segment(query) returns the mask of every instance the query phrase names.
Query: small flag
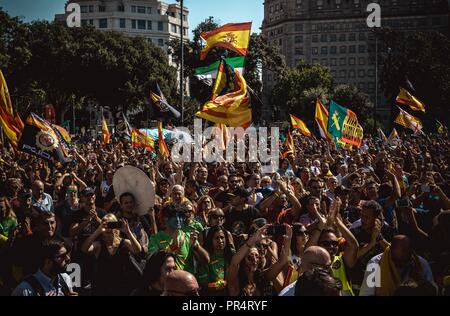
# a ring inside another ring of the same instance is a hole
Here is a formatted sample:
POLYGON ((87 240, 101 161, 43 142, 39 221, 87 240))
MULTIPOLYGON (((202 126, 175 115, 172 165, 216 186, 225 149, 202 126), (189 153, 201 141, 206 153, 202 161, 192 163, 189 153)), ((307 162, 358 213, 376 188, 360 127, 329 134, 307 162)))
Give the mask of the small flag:
MULTIPOLYGON (((206 84, 212 86, 216 78, 217 78, 220 61, 218 61, 206 67, 200 67, 195 69, 195 77, 206 84)), ((225 61, 236 70, 240 72, 243 76, 244 74, 245 57, 239 56, 240 57, 226 58, 225 57, 225 61)))
POLYGON ((133 128, 132 131, 132 146, 135 148, 143 148, 147 150, 148 151, 154 151, 154 140, 150 136, 146 135, 138 130, 133 128))
POLYGON ((164 139, 162 122, 159 122, 158 125, 158 131, 159 151, 162 156, 166 157, 170 157, 170 152, 168 147, 164 139))
POLYGON ((383 129, 379 128, 377 130, 380 138, 383 142, 384 145, 388 144, 388 139, 385 134, 382 130, 383 129))
POLYGON ((400 92, 398 96, 397 97, 396 101, 398 104, 407 105, 413 110, 415 111, 419 111, 426 112, 425 108, 425 104, 421 102, 421 101, 411 94, 405 89, 401 87, 400 88, 400 92))
POLYGON ((302 120, 295 116, 291 114, 290 116, 292 125, 294 129, 299 129, 301 133, 305 136, 310 137, 311 135, 311 133, 304 122, 302 120))
POLYGON ((289 128, 287 135, 284 145, 284 148, 285 150, 283 154, 283 158, 285 158, 290 154, 295 154, 295 148, 293 138, 290 130, 289 128))
POLYGON ((445 133, 445 128, 444 126, 440 121, 436 120, 436 123, 437 131, 440 135, 441 134, 445 133))
POLYGON ((111 135, 110 135, 107 123, 104 117, 102 119, 102 130, 103 140, 103 144, 106 145, 110 143, 110 139, 111 135))
POLYGON ((400 112, 397 118, 396 117, 395 123, 410 129, 414 131, 415 132, 417 132, 423 129, 423 125, 419 119, 411 115, 405 111, 399 108, 400 112))
POLYGON ((200 54, 200 60, 204 60, 211 49, 215 47, 221 47, 235 52, 243 56, 247 56, 249 43, 252 24, 251 22, 249 23, 245 23, 227 24, 212 31, 206 32, 200 35, 201 38, 206 41, 206 46, 202 50, 200 54))
POLYGON ((160 116, 161 117, 169 113, 170 113, 177 119, 181 117, 181 114, 179 110, 175 107, 169 104, 163 93, 160 88, 158 83, 156 83, 156 92, 152 91, 150 91, 150 97, 157 110, 156 116, 160 116))
POLYGON ((400 140, 400 138, 396 129, 394 128, 391 133, 389 137, 388 138, 388 144, 392 146, 397 146, 399 144, 400 140))

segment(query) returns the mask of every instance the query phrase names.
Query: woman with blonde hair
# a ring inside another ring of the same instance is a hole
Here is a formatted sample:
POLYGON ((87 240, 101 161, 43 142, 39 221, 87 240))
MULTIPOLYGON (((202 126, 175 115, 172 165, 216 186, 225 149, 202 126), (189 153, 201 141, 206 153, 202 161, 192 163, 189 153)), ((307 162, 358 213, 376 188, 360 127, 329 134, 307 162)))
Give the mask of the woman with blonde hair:
POLYGON ((95 256, 96 260, 96 270, 95 277, 93 281, 93 295, 104 296, 123 296, 129 295, 136 286, 132 276, 131 255, 140 255, 142 248, 134 235, 131 231, 127 221, 122 218, 119 222, 114 214, 107 214, 102 220, 101 224, 97 229, 82 245, 81 250, 87 254, 95 256), (121 232, 125 234, 126 239, 121 237, 121 232))
POLYGON ((196 220, 200 222, 203 226, 207 226, 208 222, 208 213, 213 209, 216 207, 214 202, 212 198, 208 195, 204 195, 198 200, 197 207, 197 211, 196 220))

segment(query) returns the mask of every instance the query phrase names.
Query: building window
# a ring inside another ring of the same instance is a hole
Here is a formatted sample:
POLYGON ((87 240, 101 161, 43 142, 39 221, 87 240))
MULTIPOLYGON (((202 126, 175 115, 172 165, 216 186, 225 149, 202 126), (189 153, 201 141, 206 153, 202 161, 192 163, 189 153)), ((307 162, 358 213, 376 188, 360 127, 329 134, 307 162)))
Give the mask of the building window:
POLYGON ((187 15, 183 14, 183 21, 187 21, 187 15))
POLYGON ((352 57, 350 58, 349 59, 349 65, 355 65, 356 63, 356 58, 352 57))
POLYGON ((295 55, 303 55, 303 47, 296 47, 295 50, 295 55))
POLYGON ((368 64, 371 65, 375 65, 375 57, 371 56, 368 58, 368 64))
POLYGON ((349 70, 348 75, 349 78, 355 78, 356 74, 355 70, 349 70))
POLYGON ((328 40, 327 35, 326 34, 322 34, 321 37, 321 42, 327 42, 328 40))
POLYGON ((346 34, 340 34, 339 39, 340 42, 345 42, 346 40, 346 34))
POLYGON ((118 8, 119 13, 120 12, 124 12, 125 10, 125 9, 124 5, 119 5, 118 8))
POLYGON ((359 53, 365 53, 366 51, 366 46, 364 45, 359 45, 358 50, 359 53))
POLYGON ((327 55, 328 53, 328 47, 322 47, 321 50, 321 54, 323 55, 327 55))
POLYGON ((295 36, 295 43, 303 43, 303 36, 295 36))
POLYGON ((361 77, 365 77, 365 71, 363 70, 358 70, 358 77, 363 78, 361 77))
POLYGON ((318 35, 313 35, 312 37, 312 41, 313 43, 317 43, 318 41, 318 35))
POLYGON ((184 36, 187 36, 188 34, 188 28, 184 28, 184 36))
POLYGON ((164 40, 162 39, 158 39, 158 45, 162 47, 163 45, 164 47, 164 40))
POLYGON ((367 73, 369 77, 374 77, 375 75, 375 70, 371 69, 370 68, 367 73))
POLYGON ((92 26, 94 25, 94 20, 92 19, 89 20, 89 25, 93 25, 92 26))
POLYGON ((147 14, 152 14, 152 7, 147 7, 147 14))
POLYGON ((164 26, 163 22, 158 22, 158 31, 164 31, 164 26))
POLYGON ((332 58, 330 61, 330 65, 332 66, 336 66, 337 64, 337 59, 336 58, 332 58))
POLYGON ((314 55, 318 55, 318 48, 317 47, 313 47, 312 50, 312 54, 314 55))
POLYGON ((81 6, 81 13, 88 13, 88 6, 81 6))
POLYGON ((328 63, 327 59, 322 59, 321 62, 322 65, 327 66, 328 64, 328 63))
POLYGON ((278 41, 278 45, 281 46, 282 46, 282 41, 281 37, 278 41))
POLYGON ((295 24, 295 31, 298 32, 303 31, 303 24, 295 24))
POLYGON ((134 6, 131 6, 131 11, 132 13, 136 13, 137 11, 137 10, 136 6, 132 5, 134 6))
POLYGON ((319 63, 318 59, 313 59, 312 62, 312 64, 318 64, 319 63))
POLYGON ((177 33, 177 26, 173 24, 169 24, 171 25, 171 32, 173 33, 177 33))
POLYGON ((341 66, 345 66, 346 64, 346 58, 340 58, 339 66, 340 65, 341 66))
POLYGON ((99 28, 105 28, 109 27, 107 25, 107 19, 99 19, 99 28))
POLYGON ((105 6, 99 6, 99 12, 105 12, 106 9, 105 6))
POLYGON ((152 21, 147 21, 147 28, 148 30, 152 30, 152 21))
POLYGON ((365 33, 359 33, 359 41, 365 41, 366 40, 366 36, 365 33))
POLYGON ((135 21, 134 19, 130 22, 132 22, 132 29, 136 29, 137 27, 136 19, 135 21))
POLYGON ((349 53, 352 53, 350 54, 356 53, 356 46, 355 45, 351 45, 350 47, 349 45, 349 53))
POLYGON ((138 29, 143 30, 147 29, 146 28, 146 20, 138 20, 138 29))
POLYGON ((342 79, 346 78, 346 70, 340 70, 339 73, 339 78, 344 78, 342 79))
POLYGON ((126 19, 121 18, 120 21, 120 28, 126 28, 126 19))
POLYGON ((336 78, 337 72, 334 70, 331 71, 331 76, 334 78, 336 78))
POLYGON ((340 46, 340 52, 341 54, 345 54, 347 51, 347 47, 345 46, 340 46))
POLYGON ((138 6, 137 9, 137 13, 144 14, 146 13, 146 7, 142 6, 138 6))
POLYGON ((337 35, 335 34, 331 34, 330 37, 330 42, 336 42, 337 40, 337 35))
POLYGON ((330 49, 330 54, 336 54, 337 52, 337 47, 335 46, 331 46, 330 49))
POLYGON ((88 20, 83 20, 85 19, 81 20, 81 26, 82 26, 84 27, 88 25, 88 20))
POLYGON ((355 33, 351 33, 350 35, 349 33, 349 41, 355 41, 356 39, 356 34, 355 33))
POLYGON ((364 57, 360 57, 359 60, 359 65, 365 65, 365 58, 364 57))
POLYGON ((92 13, 94 12, 94 5, 89 5, 89 12, 92 13))

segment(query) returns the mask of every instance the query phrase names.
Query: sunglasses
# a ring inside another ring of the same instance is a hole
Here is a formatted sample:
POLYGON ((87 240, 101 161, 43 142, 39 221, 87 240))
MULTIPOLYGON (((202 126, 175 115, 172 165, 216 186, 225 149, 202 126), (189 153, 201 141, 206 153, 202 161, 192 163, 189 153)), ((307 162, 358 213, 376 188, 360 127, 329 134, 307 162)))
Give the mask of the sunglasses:
POLYGON ((339 242, 337 241, 322 241, 321 243, 320 241, 320 246, 327 247, 337 247, 339 246, 339 242))

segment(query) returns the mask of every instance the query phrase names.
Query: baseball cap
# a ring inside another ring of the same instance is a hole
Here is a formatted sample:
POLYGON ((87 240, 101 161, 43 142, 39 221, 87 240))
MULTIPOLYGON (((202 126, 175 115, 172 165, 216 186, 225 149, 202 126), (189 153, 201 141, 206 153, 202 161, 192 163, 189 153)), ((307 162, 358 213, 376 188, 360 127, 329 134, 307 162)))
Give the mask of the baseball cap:
POLYGON ((92 188, 88 187, 84 189, 81 192, 81 196, 88 196, 95 195, 95 190, 92 188))

